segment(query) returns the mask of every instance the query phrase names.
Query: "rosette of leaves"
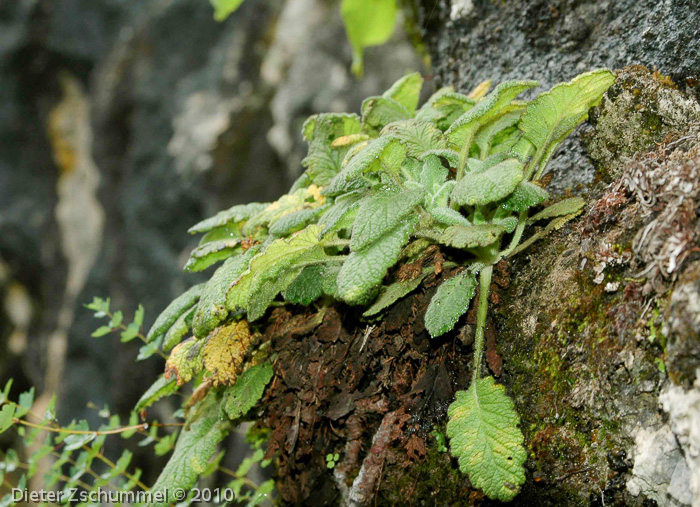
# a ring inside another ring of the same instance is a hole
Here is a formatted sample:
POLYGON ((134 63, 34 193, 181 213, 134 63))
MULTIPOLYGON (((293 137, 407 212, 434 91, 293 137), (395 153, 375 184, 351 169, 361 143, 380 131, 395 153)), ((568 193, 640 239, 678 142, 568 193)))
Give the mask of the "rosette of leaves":
POLYGON ((365 318, 376 318, 397 300, 416 289, 427 272, 409 281, 386 284, 388 272, 400 262, 413 262, 437 244, 456 273, 439 287, 425 314, 426 328, 434 338, 451 331, 479 292, 472 383, 468 391, 459 392, 449 411, 448 436, 461 468, 489 497, 507 501, 515 496, 524 480, 523 465, 526 457, 514 405, 491 377, 481 378, 481 362, 492 270, 495 263, 514 255, 551 230, 560 227, 583 209, 584 201, 577 196, 554 203, 540 180, 556 147, 588 114, 614 80, 612 72, 602 69, 582 74, 526 102, 517 97, 538 85, 536 81, 506 81, 489 92, 490 83, 483 83, 467 96, 448 88, 438 90, 418 109, 422 78, 417 73, 403 77, 382 95, 365 99, 360 114, 318 114, 306 120, 301 133, 309 145, 304 172, 287 195, 273 203, 237 205, 192 227, 190 232, 204 234, 186 269, 203 269, 221 263, 208 282, 194 287, 173 302, 156 321, 148 340, 162 340, 164 350, 173 349, 168 368, 181 381, 199 376, 235 390, 239 374, 249 367, 256 341, 231 332, 231 325, 252 335, 256 321, 265 315, 270 306, 282 304, 323 305, 338 300, 368 307, 365 318), (532 233, 528 230, 546 220, 548 224, 532 233))

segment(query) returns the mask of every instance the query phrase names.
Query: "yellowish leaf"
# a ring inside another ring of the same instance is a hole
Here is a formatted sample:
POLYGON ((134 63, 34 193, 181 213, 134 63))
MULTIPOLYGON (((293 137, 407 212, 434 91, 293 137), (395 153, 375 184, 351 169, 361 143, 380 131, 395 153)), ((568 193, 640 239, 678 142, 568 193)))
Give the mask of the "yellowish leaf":
POLYGON ((232 385, 240 373, 247 353, 251 345, 251 336, 247 321, 243 320, 234 323, 216 328, 208 337, 202 353, 204 367, 214 386, 223 385, 232 385))

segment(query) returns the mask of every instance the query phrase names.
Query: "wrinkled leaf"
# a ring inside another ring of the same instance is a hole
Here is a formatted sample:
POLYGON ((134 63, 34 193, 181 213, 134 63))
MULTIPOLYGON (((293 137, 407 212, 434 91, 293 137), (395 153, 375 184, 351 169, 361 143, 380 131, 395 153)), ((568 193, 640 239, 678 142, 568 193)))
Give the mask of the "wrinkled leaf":
POLYGON ((517 495, 519 488, 525 481, 524 464, 528 455, 523 447, 524 434, 518 429, 519 418, 512 401, 506 396, 503 386, 495 384, 493 377, 486 377, 472 383, 468 390, 457 392, 455 401, 448 408, 448 417, 447 434, 450 439, 450 449, 452 454, 457 457, 461 471, 469 475, 470 480, 475 487, 481 489, 489 498, 504 501, 510 501, 517 495))
POLYGON ((431 300, 425 315, 425 325, 431 337, 435 338, 451 330, 459 319, 466 311, 476 291, 477 282, 473 273, 466 271, 462 271, 441 284, 431 300))
POLYGON ((253 366, 241 374, 235 384, 230 388, 226 390, 223 403, 223 408, 230 419, 234 420, 246 414, 259 400, 262 396, 265 388, 273 376, 273 369, 271 364, 267 363, 265 364, 253 366))

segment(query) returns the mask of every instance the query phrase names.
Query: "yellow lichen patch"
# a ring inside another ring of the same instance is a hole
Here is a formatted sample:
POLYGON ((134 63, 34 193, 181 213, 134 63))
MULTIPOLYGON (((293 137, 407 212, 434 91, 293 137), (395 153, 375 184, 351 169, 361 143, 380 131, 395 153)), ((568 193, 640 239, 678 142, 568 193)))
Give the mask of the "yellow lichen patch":
POLYGON ((178 344, 172 351, 166 363, 165 370, 165 378, 168 379, 174 374, 177 379, 177 384, 180 386, 188 382, 198 373, 202 370, 202 341, 196 339, 192 337, 178 344))
POLYGON ((242 369, 245 357, 251 345, 251 336, 247 321, 241 321, 219 327, 210 333, 203 348, 203 361, 204 367, 214 386, 223 385, 232 385, 242 369))

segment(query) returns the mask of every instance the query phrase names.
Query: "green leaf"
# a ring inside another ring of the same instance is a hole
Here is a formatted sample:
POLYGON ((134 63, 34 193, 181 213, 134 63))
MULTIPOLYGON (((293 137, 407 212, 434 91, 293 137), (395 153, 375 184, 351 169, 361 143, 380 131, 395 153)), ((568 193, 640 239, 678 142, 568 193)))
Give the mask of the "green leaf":
POLYGON ((188 260, 183 269, 189 272, 197 272, 206 269, 214 264, 230 257, 235 253, 240 250, 241 238, 229 238, 216 241, 209 242, 197 247, 192 251, 188 260))
POLYGON ((397 121, 387 124, 381 132, 381 136, 399 141, 406 149, 408 156, 417 158, 427 151, 432 150, 447 149, 447 141, 442 132, 430 123, 426 122, 418 122, 415 120, 411 119, 403 121, 397 121))
POLYGON ((309 265, 323 263, 333 258, 324 252, 324 243, 318 239, 321 229, 321 225, 313 224, 294 234, 290 238, 278 239, 269 244, 266 249, 251 260, 249 268, 240 277, 229 290, 226 299, 226 309, 245 308, 248 312, 248 320, 254 320, 263 315, 267 307, 278 293, 286 289, 303 268, 309 265))
POLYGON ((128 325, 126 330, 122 331, 120 335, 121 337, 120 341, 124 343, 129 342, 136 338, 139 334, 140 330, 139 326, 134 322, 133 322, 128 325))
POLYGON ((365 173, 381 171, 398 173, 402 163, 406 157, 406 150, 401 143, 393 139, 383 137, 369 142, 364 148, 351 158, 347 165, 333 179, 323 193, 327 195, 334 195, 340 193, 345 193, 352 190, 357 190, 354 181, 365 173))
POLYGON ((510 501, 517 495, 519 488, 525 481, 524 464, 528 455, 522 445, 524 438, 518 427, 519 418, 512 401, 506 396, 503 386, 494 384, 493 376, 475 381, 467 391, 457 392, 455 401, 448 408, 448 417, 447 434, 450 439, 450 448, 453 455, 457 457, 461 471, 469 475, 470 480, 475 487, 481 489, 489 498, 504 501, 510 501))
POLYGON ((370 308, 363 313, 363 317, 370 317, 376 315, 413 291, 417 288, 425 277, 433 271, 432 269, 426 269, 416 278, 412 280, 396 282, 383 288, 382 291, 370 308))
POLYGON ((2 433, 11 427, 13 423, 13 418, 15 415, 15 405, 5 404, 0 409, 0 434, 2 433))
POLYGON ((511 194, 523 178, 523 165, 518 159, 509 159, 495 165, 481 173, 468 172, 455 186, 450 197, 460 205, 483 205, 498 201, 511 194))
POLYGON ((190 228, 188 232, 192 234, 208 232, 228 224, 236 224, 244 221, 264 210, 270 203, 247 203, 249 204, 236 205, 198 223, 190 228))
POLYGON ((395 0, 342 0, 341 7, 341 13, 349 40, 353 48, 353 71, 358 75, 362 73, 364 48, 372 46, 384 44, 393 34, 396 23, 397 6, 395 0))
POLYGON ((18 401, 18 406, 14 417, 20 418, 27 414, 31 409, 34 402, 35 392, 35 388, 31 387, 28 391, 20 394, 18 401))
POLYGON ((161 399, 170 395, 177 391, 178 387, 175 378, 167 379, 163 376, 160 376, 141 397, 135 405, 134 412, 139 412, 149 407, 161 399))
POLYGON ((490 153, 492 143, 498 134, 504 130, 517 124, 523 112, 524 106, 515 109, 504 114, 483 127, 479 130, 474 139, 475 144, 479 147, 481 157, 484 158, 490 153))
POLYGON ((317 208, 305 209, 290 213, 273 222, 269 228, 269 232, 272 236, 279 237, 287 236, 302 229, 312 222, 315 222, 318 217, 330 207, 328 206, 322 206, 317 208))
POLYGON ((363 193, 359 192, 353 192, 337 197, 332 207, 326 210, 319 220, 319 224, 325 225, 320 235, 322 237, 331 232, 339 230, 338 226, 344 223, 344 218, 350 213, 359 207, 363 193))
POLYGON ((315 265, 304 268, 301 272, 287 288, 284 293, 284 299, 294 304, 308 305, 323 294, 324 276, 325 267, 321 265, 315 265))
POLYGON ((420 98, 420 93, 423 83, 423 78, 419 72, 415 72, 404 76, 395 82, 382 96, 386 98, 392 99, 402 105, 412 114, 415 112, 420 98))
MULTIPOLYGON (((65 444, 64 451, 71 451, 79 449, 84 445, 96 438, 97 434, 94 432, 89 432, 91 433, 70 434, 63 440, 65 444)), ((70 430, 85 431, 89 431, 89 426, 86 420, 81 420, 78 424, 69 426, 70 430)))
POLYGON ((462 249, 467 248, 484 247, 493 244, 505 230, 503 226, 491 224, 483 224, 481 225, 474 225, 466 226, 456 225, 448 227, 438 238, 440 242, 448 246, 462 249))
POLYGON ((474 273, 463 271, 441 284, 431 300, 425 315, 425 326, 433 339, 451 330, 459 319, 466 311, 476 291, 477 283, 474 273))
POLYGON ((149 507, 165 507, 171 503, 175 503, 181 499, 174 496, 175 492, 181 489, 187 491, 193 486, 198 476, 206 470, 208 462, 215 452, 218 445, 230 431, 230 423, 219 419, 220 406, 213 391, 203 400, 198 408, 191 416, 178 438, 173 454, 151 490, 153 493, 162 492, 167 493, 167 501, 162 503, 151 503, 149 507))
POLYGON ((341 170, 341 163, 350 146, 343 144, 336 146, 334 142, 341 138, 346 138, 358 135, 361 129, 360 117, 354 114, 325 113, 312 116, 304 124, 302 131, 304 138, 309 142, 309 150, 307 155, 302 161, 302 165, 307 168, 306 173, 310 181, 318 185, 324 186, 341 170))
POLYGON ((500 84, 487 96, 452 123, 446 134, 453 146, 461 148, 468 144, 479 128, 485 125, 502 113, 504 109, 510 105, 511 101, 521 93, 538 85, 538 81, 507 81, 500 84))
POLYGON ((188 382, 203 369, 202 356, 202 351, 205 340, 198 340, 192 337, 182 342, 175 347, 170 354, 165 366, 165 378, 170 380, 174 375, 177 379, 177 385, 180 386, 188 382))
POLYGON ((163 335, 162 335, 153 341, 145 344, 139 348, 139 352, 137 356, 136 361, 142 361, 147 359, 158 353, 162 344, 163 340, 163 335))
POLYGON ((520 212, 530 208, 536 206, 549 199, 549 195, 547 191, 535 184, 527 181, 521 181, 510 196, 501 204, 501 208, 506 211, 515 211, 520 212))
POLYGON ((168 352, 179 343, 180 343, 188 332, 190 328, 195 309, 194 308, 182 314, 177 320, 168 330, 164 336, 162 346, 164 352, 168 352))
POLYGON ((364 133, 376 135, 380 131, 386 126, 392 123, 411 118, 411 114, 403 105, 396 101, 385 97, 369 97, 362 102, 362 128, 364 133))
POLYGON ((96 338, 104 336, 112 332, 113 328, 110 326, 101 326, 91 334, 92 337, 96 337, 96 338))
POLYGON ((416 120, 430 122, 437 126, 440 130, 446 131, 454 121, 476 104, 476 101, 462 94, 455 93, 451 86, 440 90, 433 95, 429 99, 416 114, 416 120))
POLYGON ((580 197, 571 197, 558 202, 548 207, 531 217, 529 220, 530 224, 540 220, 576 213, 582 209, 585 204, 585 200, 580 197))
POLYGON ((273 376, 273 367, 268 363, 265 364, 253 366, 241 374, 234 385, 226 390, 223 402, 223 408, 230 419, 234 420, 246 414, 259 400, 262 396, 265 388, 273 376))
POLYGON ((182 314, 192 307, 199 298, 206 284, 202 283, 192 287, 172 301, 164 311, 160 314, 151 328, 147 336, 147 340, 151 341, 158 336, 166 332, 182 314))
MULTIPOLYGON (((201 292, 200 299, 196 306, 192 321, 192 330, 194 335, 200 338, 205 336, 215 329, 228 316, 229 310, 226 305, 226 294, 229 289, 247 269, 252 259, 259 251, 259 247, 252 247, 243 254, 229 259, 220 267, 216 270, 201 292)), ((176 332, 182 331, 181 326, 176 332)), ((174 335, 169 337, 174 340, 174 335)))
POLYGON ((448 207, 442 206, 436 206, 429 210, 430 213, 438 222, 449 225, 456 225, 471 226, 471 223, 459 212, 448 207))
POLYGON ((243 0, 210 0, 211 5, 214 7, 215 11, 214 16, 215 20, 220 22, 223 21, 234 12, 236 11, 243 2, 243 0))
POLYGON ((446 181, 449 175, 448 169, 443 166, 438 155, 428 155, 423 160, 423 166, 420 175, 420 183, 431 194, 437 191, 446 181))
POLYGON ((362 250, 388 232, 393 229, 409 215, 415 212, 414 208, 423 201, 424 190, 415 190, 399 191, 388 189, 363 200, 356 216, 352 232, 350 247, 352 251, 362 250))
POLYGON ((414 217, 410 217, 395 228, 362 250, 352 252, 341 268, 338 278, 338 291, 341 298, 351 304, 362 304, 381 283, 389 268, 396 263, 403 247, 408 241, 415 225, 414 217))
POLYGON ((578 124, 586 119, 590 108, 600 103, 604 92, 616 81, 613 73, 606 69, 599 69, 579 75, 569 82, 556 85, 549 91, 541 94, 528 104, 519 124, 519 128, 533 145, 542 152, 548 152, 569 134, 578 124))

